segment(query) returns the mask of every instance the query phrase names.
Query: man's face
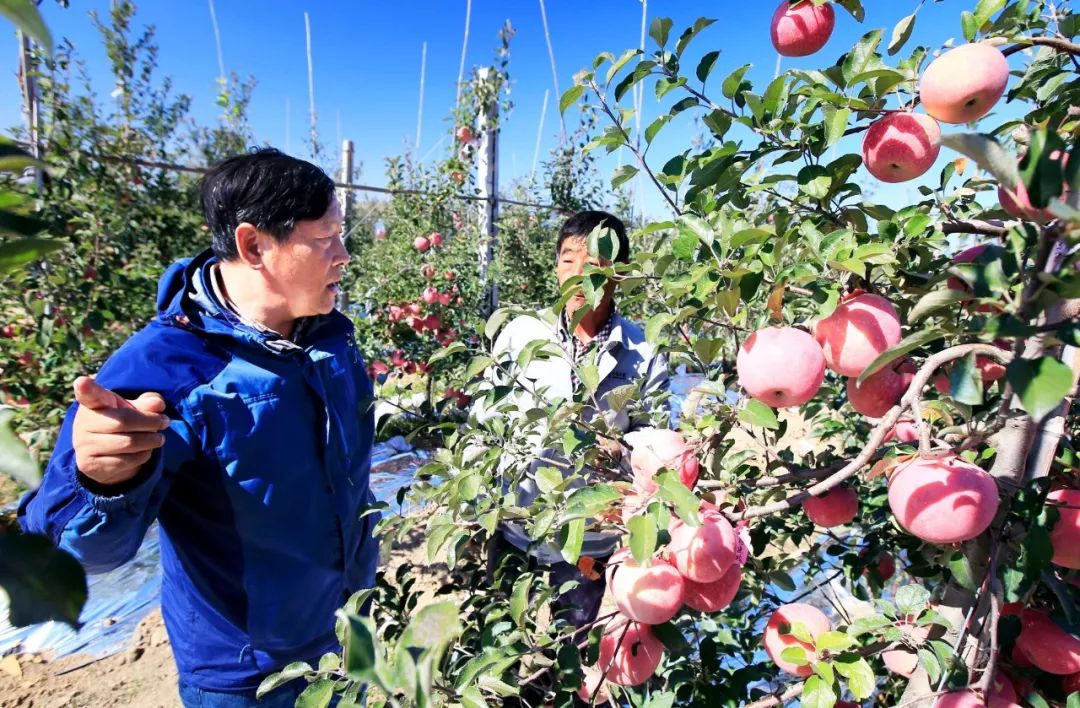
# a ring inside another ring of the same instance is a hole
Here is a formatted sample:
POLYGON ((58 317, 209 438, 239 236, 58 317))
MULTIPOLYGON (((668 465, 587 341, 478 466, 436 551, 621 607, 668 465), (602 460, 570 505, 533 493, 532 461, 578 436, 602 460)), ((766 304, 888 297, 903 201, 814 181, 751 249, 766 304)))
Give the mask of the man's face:
POLYGON ((286 240, 273 246, 265 255, 264 263, 277 295, 282 299, 292 319, 329 312, 334 308, 344 266, 351 260, 342 239, 342 211, 335 197, 325 213, 320 219, 298 221, 286 240))
MULTIPOLYGON (((588 253, 586 237, 569 237, 563 241, 557 258, 556 269, 557 278, 560 287, 570 278, 583 274, 587 264, 599 267, 608 267, 612 265, 611 261, 593 256, 588 253)), ((566 304, 567 315, 571 315, 585 304, 584 293, 579 290, 566 304)), ((603 308, 611 299, 615 284, 609 280, 605 287, 605 295, 598 309, 603 308)))

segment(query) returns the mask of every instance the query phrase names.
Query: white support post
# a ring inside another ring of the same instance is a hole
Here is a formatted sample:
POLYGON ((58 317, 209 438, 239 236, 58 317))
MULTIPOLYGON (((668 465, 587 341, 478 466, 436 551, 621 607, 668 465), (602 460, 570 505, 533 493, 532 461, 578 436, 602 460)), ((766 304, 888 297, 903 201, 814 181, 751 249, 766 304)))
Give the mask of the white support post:
MULTIPOLYGON (((343 140, 341 144, 341 158, 340 183, 348 185, 353 184, 354 170, 354 143, 350 140, 343 140)), ((348 235, 352 229, 354 190, 350 187, 341 187, 338 191, 338 201, 343 213, 342 235, 348 235)), ((347 288, 340 288, 336 300, 336 306, 339 311, 345 311, 348 304, 347 288)))
MULTIPOLYGON (((497 248, 498 192, 498 93, 481 112, 478 121, 480 140, 477 176, 481 201, 479 201, 481 236, 479 247, 479 271, 480 281, 484 288, 482 311, 486 317, 497 309, 499 297, 497 284, 493 280, 491 270, 497 248)), ((491 68, 486 67, 478 70, 478 82, 497 81, 497 73, 491 68)))
MULTIPOLYGON (((19 30, 17 34, 20 49, 19 62, 19 74, 23 103, 22 108, 30 144, 30 151, 34 158, 38 159, 42 158, 40 122, 40 100, 36 78, 36 69, 33 59, 33 46, 32 41, 28 35, 19 30)), ((36 167, 32 167, 39 200, 43 185, 43 178, 42 171, 36 167)))

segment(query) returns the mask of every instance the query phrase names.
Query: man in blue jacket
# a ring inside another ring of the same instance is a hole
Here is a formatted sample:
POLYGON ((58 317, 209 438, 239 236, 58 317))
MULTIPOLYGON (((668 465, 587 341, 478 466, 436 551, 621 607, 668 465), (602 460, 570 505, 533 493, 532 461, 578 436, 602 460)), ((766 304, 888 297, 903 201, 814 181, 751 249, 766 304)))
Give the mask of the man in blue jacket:
MULTIPOLYGON (((373 390, 354 340, 352 322, 333 308, 348 254, 343 243, 342 216, 331 179, 317 167, 269 148, 224 160, 204 177, 201 197, 213 248, 171 266, 159 281, 157 317, 111 356, 95 379, 81 377, 40 488, 24 497, 18 514, 25 531, 47 535, 94 573, 115 568, 133 557, 153 519, 160 521, 163 571, 162 610, 178 666, 181 699, 186 706, 256 706, 255 690, 265 676, 295 661, 317 661, 322 654, 337 649, 334 612, 355 591, 373 586, 379 547, 371 532, 378 516, 363 511, 374 500, 369 490, 370 455, 373 442, 373 390)), ((256 704, 291 706, 303 683, 294 681, 256 704)))

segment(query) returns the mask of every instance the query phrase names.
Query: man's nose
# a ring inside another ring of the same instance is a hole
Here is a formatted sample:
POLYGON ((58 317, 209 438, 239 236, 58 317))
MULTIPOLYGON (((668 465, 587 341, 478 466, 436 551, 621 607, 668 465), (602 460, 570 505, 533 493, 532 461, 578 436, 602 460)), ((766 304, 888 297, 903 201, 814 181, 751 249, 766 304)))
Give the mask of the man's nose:
POLYGON ((337 252, 336 250, 334 264, 342 266, 347 265, 351 260, 351 256, 348 251, 342 238, 338 238, 336 245, 337 252))

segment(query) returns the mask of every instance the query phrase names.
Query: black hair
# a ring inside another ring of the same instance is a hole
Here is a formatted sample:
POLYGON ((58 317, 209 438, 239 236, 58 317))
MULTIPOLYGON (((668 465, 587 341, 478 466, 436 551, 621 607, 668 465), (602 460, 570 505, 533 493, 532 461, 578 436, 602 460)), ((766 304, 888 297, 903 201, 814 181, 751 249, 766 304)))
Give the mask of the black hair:
POLYGON ((247 153, 227 158, 212 167, 201 180, 200 191, 201 204, 212 238, 212 249, 219 259, 229 261, 239 257, 235 241, 235 230, 240 223, 247 222, 281 242, 286 240, 298 221, 318 219, 325 215, 334 196, 334 181, 320 168, 310 163, 290 156, 275 148, 254 148, 247 153))
POLYGON ((584 210, 576 213, 567 219, 562 226, 556 244, 556 259, 561 251, 564 241, 570 238, 587 238, 597 226, 601 225, 612 230, 618 239, 619 247, 615 261, 622 263, 629 262, 630 256, 629 242, 625 226, 620 219, 607 212, 592 210, 584 210))

